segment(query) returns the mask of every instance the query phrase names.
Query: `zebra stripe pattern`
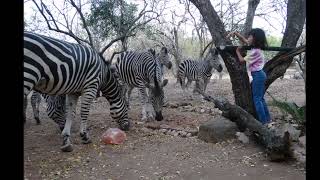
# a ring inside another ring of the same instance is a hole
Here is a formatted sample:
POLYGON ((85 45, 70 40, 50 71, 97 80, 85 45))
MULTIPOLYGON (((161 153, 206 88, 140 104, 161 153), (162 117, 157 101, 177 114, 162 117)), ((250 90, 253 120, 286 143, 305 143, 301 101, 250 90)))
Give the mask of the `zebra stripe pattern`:
POLYGON ((72 122, 75 116, 77 101, 81 94, 81 114, 80 135, 83 143, 91 143, 87 130, 87 120, 91 104, 99 89, 105 98, 106 97, 110 104, 110 114, 119 124, 121 129, 128 130, 130 125, 127 113, 127 108, 124 100, 121 96, 121 90, 118 83, 103 58, 95 51, 91 48, 83 45, 75 44, 40 35, 28 32, 24 32, 24 91, 25 99, 32 89, 50 95, 66 95, 66 123, 62 132, 63 140, 62 151, 72 151, 70 139, 70 130, 72 122))
POLYGON ((172 65, 172 62, 170 60, 167 49, 168 48, 162 47, 160 53, 156 53, 154 49, 149 49, 148 51, 152 53, 156 60, 157 61, 159 61, 161 68, 161 72, 163 78, 164 75, 164 66, 165 66, 169 69, 171 69, 172 65))
MULTIPOLYGON (((120 81, 122 81, 128 89, 123 94, 128 94, 127 101, 128 106, 131 92, 134 87, 137 87, 139 90, 141 98, 142 108, 142 120, 144 120, 148 117, 154 117, 155 113, 155 119, 159 121, 163 119, 162 112, 164 95, 163 91, 163 87, 167 84, 168 80, 162 80, 162 73, 160 63, 150 51, 140 52, 134 52, 128 51, 120 54, 115 65, 116 70, 120 81), (152 106, 153 106, 153 110, 148 109, 148 105, 150 99, 152 106), (148 88, 149 100, 146 93, 146 88, 148 88)), ((163 47, 163 51, 160 53, 166 54, 168 57, 167 49, 163 47)))
POLYGON ((177 78, 183 90, 188 87, 191 83, 192 81, 196 81, 196 85, 195 89, 196 91, 198 87, 200 91, 205 92, 207 85, 209 82, 212 75, 212 70, 213 68, 220 72, 223 70, 219 56, 218 51, 215 49, 210 49, 209 52, 205 58, 205 59, 201 61, 197 61, 188 59, 180 63, 178 69, 177 78), (185 78, 189 79, 188 80, 187 84, 185 86, 185 78))
POLYGON ((39 112, 39 107, 41 102, 42 96, 46 103, 47 103, 47 107, 46 111, 49 118, 53 120, 59 127, 62 133, 65 124, 66 118, 65 116, 66 112, 66 96, 64 95, 56 95, 58 96, 42 94, 36 91, 33 91, 33 93, 31 97, 31 103, 33 110, 34 117, 38 125, 39 123, 40 125, 39 112))

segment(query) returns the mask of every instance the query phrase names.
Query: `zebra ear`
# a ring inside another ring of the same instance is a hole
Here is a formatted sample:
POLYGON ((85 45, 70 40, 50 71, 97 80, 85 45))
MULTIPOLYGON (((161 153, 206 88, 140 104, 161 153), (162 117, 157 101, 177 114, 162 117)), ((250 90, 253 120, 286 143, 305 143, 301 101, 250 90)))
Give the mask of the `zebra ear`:
POLYGON ((161 53, 166 54, 168 54, 168 51, 166 47, 162 47, 161 52, 161 53))
POLYGON ((161 87, 163 87, 167 85, 168 81, 168 79, 164 79, 161 85, 161 87))

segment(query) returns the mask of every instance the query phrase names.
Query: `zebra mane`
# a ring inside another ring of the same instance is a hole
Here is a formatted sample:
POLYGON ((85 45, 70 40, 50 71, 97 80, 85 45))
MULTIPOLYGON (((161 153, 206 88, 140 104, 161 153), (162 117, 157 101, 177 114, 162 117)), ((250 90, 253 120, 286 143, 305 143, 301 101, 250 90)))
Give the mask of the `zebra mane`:
POLYGON ((157 76, 157 71, 158 65, 156 59, 154 62, 154 88, 153 90, 156 95, 160 94, 160 90, 161 90, 157 76))

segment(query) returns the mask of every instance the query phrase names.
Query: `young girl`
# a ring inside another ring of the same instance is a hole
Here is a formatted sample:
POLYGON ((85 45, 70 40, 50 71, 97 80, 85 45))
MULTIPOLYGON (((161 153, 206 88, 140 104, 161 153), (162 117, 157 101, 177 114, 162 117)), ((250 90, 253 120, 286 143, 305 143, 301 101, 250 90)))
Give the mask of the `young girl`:
POLYGON ((248 39, 244 38, 242 35, 237 32, 232 32, 228 34, 227 38, 236 35, 241 41, 250 46, 253 46, 253 49, 249 50, 249 51, 245 57, 242 57, 239 46, 236 51, 238 58, 240 62, 249 62, 249 69, 251 73, 252 77, 252 87, 253 99, 256 111, 258 116, 258 120, 263 124, 267 124, 271 121, 269 111, 264 98, 264 93, 266 77, 266 73, 263 70, 264 65, 265 61, 261 48, 268 46, 265 34, 263 30, 258 28, 255 28, 250 31, 248 35, 248 39))

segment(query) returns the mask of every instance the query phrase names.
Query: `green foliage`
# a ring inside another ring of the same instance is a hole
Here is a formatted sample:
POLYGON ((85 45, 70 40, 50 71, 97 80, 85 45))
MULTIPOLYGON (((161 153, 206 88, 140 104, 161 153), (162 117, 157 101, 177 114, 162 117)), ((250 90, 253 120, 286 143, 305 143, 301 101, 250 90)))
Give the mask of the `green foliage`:
POLYGON ((128 3, 123 0, 99 0, 97 1, 93 1, 91 7, 91 12, 88 16, 88 25, 92 27, 96 33, 97 33, 102 37, 107 37, 115 35, 123 35, 135 24, 134 19, 136 18, 135 14, 137 11, 137 4, 128 3))
POLYGON ((305 122, 305 106, 300 107, 295 104, 297 103, 292 102, 280 101, 275 98, 269 93, 268 93, 272 99, 273 100, 271 104, 271 106, 274 106, 279 108, 282 112, 282 113, 286 114, 290 114, 292 116, 296 123, 300 124, 304 124, 305 122))
MULTIPOLYGON (((280 38, 273 36, 268 36, 267 39, 268 45, 271 46, 280 47, 281 45, 282 38, 280 38)), ((272 51, 264 51, 264 54, 265 58, 267 61, 273 58, 278 52, 272 51)))

